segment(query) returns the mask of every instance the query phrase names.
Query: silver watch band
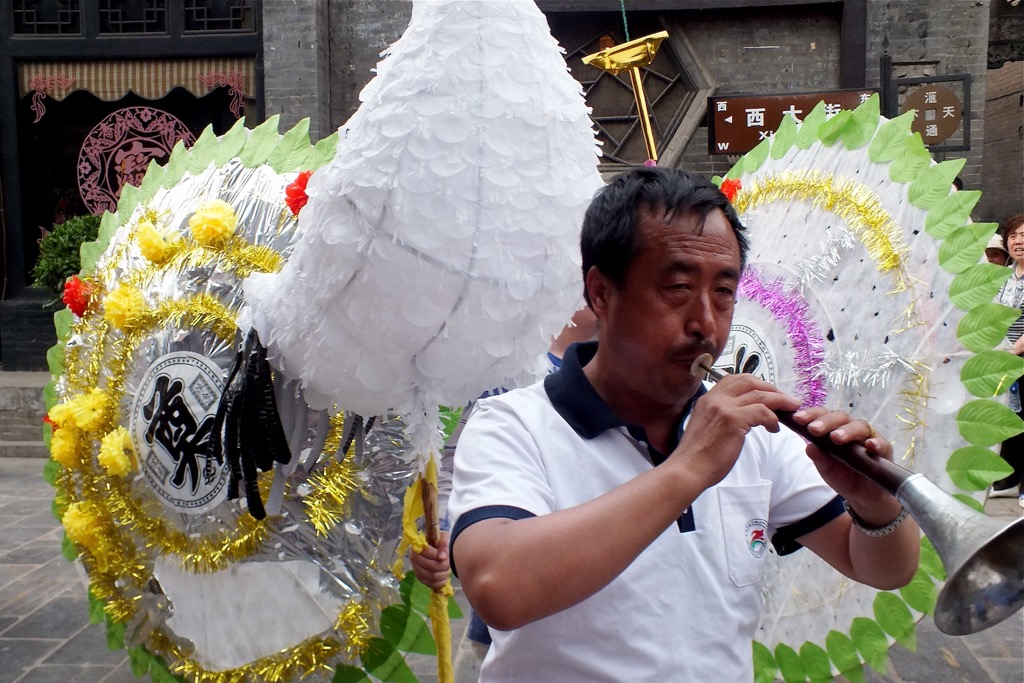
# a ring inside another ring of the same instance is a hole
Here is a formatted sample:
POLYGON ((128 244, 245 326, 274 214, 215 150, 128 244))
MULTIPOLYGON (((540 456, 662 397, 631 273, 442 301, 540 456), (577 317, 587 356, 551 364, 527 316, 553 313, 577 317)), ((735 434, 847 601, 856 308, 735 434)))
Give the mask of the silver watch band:
POLYGON ((844 500, 844 507, 854 523, 862 533, 871 537, 878 538, 887 536, 894 532, 902 523, 906 519, 909 514, 905 507, 901 507, 900 511, 896 517, 886 525, 879 527, 873 527, 868 525, 857 515, 848 502, 844 500))

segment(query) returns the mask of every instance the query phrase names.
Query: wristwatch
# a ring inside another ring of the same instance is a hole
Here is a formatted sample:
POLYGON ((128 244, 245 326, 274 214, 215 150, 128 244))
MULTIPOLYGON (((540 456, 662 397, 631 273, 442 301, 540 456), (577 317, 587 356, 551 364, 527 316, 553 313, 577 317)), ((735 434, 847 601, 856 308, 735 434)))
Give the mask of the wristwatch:
POLYGON ((898 514, 892 521, 885 525, 880 527, 874 527, 867 524, 859 517, 847 501, 844 500, 844 506, 846 511, 850 516, 855 525, 859 528, 861 532, 868 536, 878 538, 888 536, 896 530, 908 516, 908 511, 902 505, 898 514))

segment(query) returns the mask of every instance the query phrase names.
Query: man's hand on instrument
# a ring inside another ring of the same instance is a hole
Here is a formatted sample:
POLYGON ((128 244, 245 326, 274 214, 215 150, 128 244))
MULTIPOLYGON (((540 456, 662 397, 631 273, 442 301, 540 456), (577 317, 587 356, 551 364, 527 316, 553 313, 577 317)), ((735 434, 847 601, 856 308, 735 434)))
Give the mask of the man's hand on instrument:
MULTIPOLYGON (((884 524, 899 510, 899 503, 879 485, 843 464, 837 459, 825 453, 812 444, 808 444, 807 453, 823 478, 837 493, 841 495, 859 512, 864 511, 866 519, 877 516, 884 524)), ((838 445, 857 443, 863 445, 871 456, 893 460, 893 445, 885 438, 877 434, 871 425, 863 419, 856 419, 841 411, 830 411, 820 408, 803 408, 793 415, 796 421, 807 426, 810 433, 815 436, 827 435, 832 442, 838 445)))

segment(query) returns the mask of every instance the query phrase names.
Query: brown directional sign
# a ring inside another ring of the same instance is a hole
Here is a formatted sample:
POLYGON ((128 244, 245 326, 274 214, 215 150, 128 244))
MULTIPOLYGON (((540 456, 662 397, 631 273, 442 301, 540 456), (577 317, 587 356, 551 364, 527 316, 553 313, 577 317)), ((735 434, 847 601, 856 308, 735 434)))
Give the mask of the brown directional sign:
POLYGON ((749 151, 763 140, 773 134, 780 124, 785 114, 792 113, 799 121, 804 118, 818 102, 824 101, 826 117, 830 118, 843 109, 853 110, 878 90, 865 89, 824 91, 820 92, 716 97, 708 97, 709 131, 709 154, 739 155, 749 151))
POLYGON ((946 140, 959 129, 963 117, 962 104, 959 97, 949 89, 935 84, 921 85, 907 95, 901 108, 901 114, 915 109, 915 117, 910 130, 921 134, 923 142, 928 146, 946 140))

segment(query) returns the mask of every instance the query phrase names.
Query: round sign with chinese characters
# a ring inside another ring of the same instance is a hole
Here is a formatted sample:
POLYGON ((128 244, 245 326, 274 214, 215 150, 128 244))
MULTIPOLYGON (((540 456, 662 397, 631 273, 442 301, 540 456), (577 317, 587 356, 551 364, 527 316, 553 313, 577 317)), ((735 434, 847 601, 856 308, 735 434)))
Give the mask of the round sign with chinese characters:
POLYGON ((140 467, 152 488, 164 502, 180 512, 193 514, 206 510, 222 501, 226 495, 228 469, 223 461, 217 461, 212 454, 214 416, 224 387, 223 370, 204 356, 190 352, 174 352, 159 357, 146 371, 132 405, 129 421, 135 451, 139 454, 140 467))
POLYGON ((715 364, 715 368, 726 373, 745 373, 752 374, 767 382, 774 384, 778 381, 776 375, 775 353, 772 349, 767 336, 754 324, 747 320, 736 318, 733 322, 726 346, 715 364))
POLYGON ((956 94, 947 88, 933 84, 925 84, 912 91, 907 95, 902 107, 902 113, 912 110, 916 112, 911 128, 912 132, 920 133, 925 145, 937 144, 951 137, 960 127, 962 119, 962 103, 956 94))

